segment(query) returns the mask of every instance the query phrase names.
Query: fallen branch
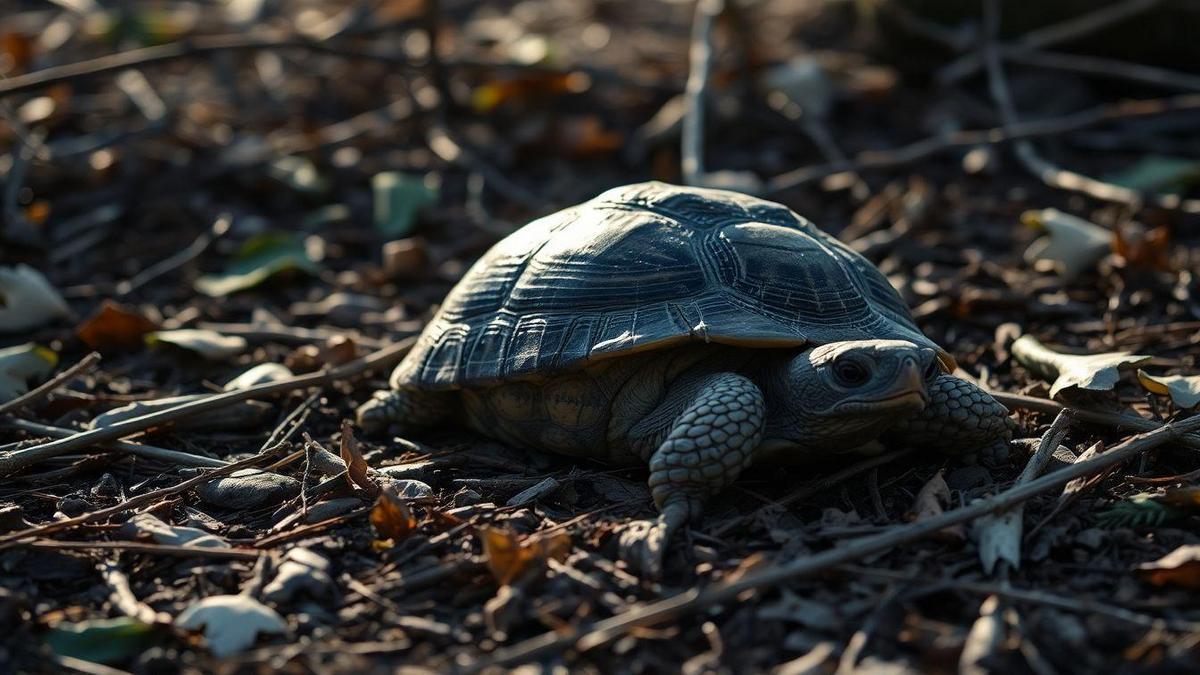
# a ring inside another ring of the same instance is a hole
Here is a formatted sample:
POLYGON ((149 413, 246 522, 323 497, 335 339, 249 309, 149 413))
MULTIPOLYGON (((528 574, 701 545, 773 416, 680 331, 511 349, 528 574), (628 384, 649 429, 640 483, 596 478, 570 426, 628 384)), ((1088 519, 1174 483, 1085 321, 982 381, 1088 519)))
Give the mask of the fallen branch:
POLYGON ((392 366, 407 353, 415 342, 415 338, 408 338, 383 349, 335 368, 258 385, 244 389, 216 394, 202 399, 91 430, 74 434, 66 438, 8 453, 0 458, 0 475, 9 475, 42 461, 171 423, 187 416, 218 409, 243 401, 313 387, 317 387, 353 377, 369 371, 392 366))
POLYGON ((702 589, 693 589, 666 599, 627 611, 587 627, 564 628, 543 634, 494 653, 491 659, 466 667, 466 672, 479 672, 491 666, 523 663, 571 648, 584 650, 602 645, 636 628, 654 625, 733 600, 743 593, 768 588, 930 536, 948 527, 966 523, 988 514, 1010 508, 1040 494, 1061 486, 1073 479, 1096 473, 1189 433, 1200 430, 1200 414, 1186 420, 1167 424, 1156 430, 1130 439, 1094 459, 1069 466, 996 495, 930 518, 899 526, 886 532, 849 542, 843 546, 787 563, 748 573, 737 579, 702 589))

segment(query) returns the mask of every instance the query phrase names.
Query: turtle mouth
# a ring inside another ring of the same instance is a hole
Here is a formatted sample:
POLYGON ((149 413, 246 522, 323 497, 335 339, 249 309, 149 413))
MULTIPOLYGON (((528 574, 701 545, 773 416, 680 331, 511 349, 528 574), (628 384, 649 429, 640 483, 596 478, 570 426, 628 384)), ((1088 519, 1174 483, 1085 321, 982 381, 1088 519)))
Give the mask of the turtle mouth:
POLYGON ((856 398, 845 400, 838 404, 834 409, 840 413, 857 413, 871 411, 921 410, 929 403, 929 395, 923 390, 911 390, 905 392, 897 393, 882 397, 872 398, 856 398))

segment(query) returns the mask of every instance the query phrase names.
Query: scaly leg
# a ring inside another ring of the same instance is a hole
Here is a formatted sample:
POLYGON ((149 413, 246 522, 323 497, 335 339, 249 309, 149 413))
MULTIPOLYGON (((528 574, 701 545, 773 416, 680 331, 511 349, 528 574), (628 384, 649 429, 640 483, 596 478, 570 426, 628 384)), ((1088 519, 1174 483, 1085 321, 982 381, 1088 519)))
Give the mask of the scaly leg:
POLYGON ((749 379, 733 373, 711 375, 691 386, 695 390, 685 408, 674 420, 666 437, 651 456, 649 486, 660 515, 656 520, 633 523, 622 534, 620 541, 622 556, 643 574, 653 577, 660 576, 665 547, 678 528, 699 515, 707 498, 732 483, 751 462, 754 451, 760 443, 765 423, 766 409, 762 393, 749 379))
POLYGON ((431 426, 449 417, 454 409, 455 398, 452 392, 430 392, 392 389, 376 391, 372 398, 357 408, 356 415, 359 426, 365 433, 370 434, 381 432, 394 422, 407 427, 424 427, 431 426))
POLYGON ((920 413, 900 423, 889 431, 888 438, 907 446, 924 447, 961 457, 969 461, 977 458, 989 462, 998 462, 1007 458, 1015 422, 1008 415, 1008 410, 989 394, 970 382, 947 375, 941 375, 929 387, 930 401, 920 413))

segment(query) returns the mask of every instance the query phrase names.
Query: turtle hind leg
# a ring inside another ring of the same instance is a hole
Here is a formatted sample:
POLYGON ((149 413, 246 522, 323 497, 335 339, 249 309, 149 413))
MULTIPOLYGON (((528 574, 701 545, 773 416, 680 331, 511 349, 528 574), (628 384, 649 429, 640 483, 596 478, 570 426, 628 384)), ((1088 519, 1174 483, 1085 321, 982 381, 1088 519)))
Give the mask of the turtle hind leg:
POLYGON ((358 424, 366 433, 371 434, 382 432, 393 422, 407 428, 416 428, 432 426, 450 417, 454 409, 454 394, 450 392, 436 392, 393 389, 376 391, 369 400, 358 407, 356 414, 358 424))
POLYGON ((645 576, 660 577, 665 549, 673 534, 683 525, 699 516, 708 497, 732 483, 751 462, 753 454, 761 440, 766 418, 766 408, 762 392, 748 378, 732 373, 719 373, 689 386, 695 387, 687 405, 673 421, 664 439, 651 456, 649 486, 660 515, 656 520, 630 523, 619 539, 622 557, 645 576))
POLYGON ((921 412, 898 424, 889 431, 888 438, 902 445, 930 449, 956 456, 968 461, 980 459, 987 463, 996 463, 1006 460, 1015 424, 1009 416, 1009 411, 989 394, 971 382, 947 375, 941 375, 929 387, 930 401, 921 412))

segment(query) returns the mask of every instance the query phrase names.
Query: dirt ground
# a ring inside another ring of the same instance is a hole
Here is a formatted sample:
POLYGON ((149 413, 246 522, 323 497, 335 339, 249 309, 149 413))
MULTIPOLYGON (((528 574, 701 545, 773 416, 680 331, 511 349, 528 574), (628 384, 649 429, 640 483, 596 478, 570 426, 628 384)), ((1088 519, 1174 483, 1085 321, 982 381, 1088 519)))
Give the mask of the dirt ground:
POLYGON ((1184 433, 1200 393, 1200 95, 1192 32, 1200 10, 1186 2, 1051 3, 1045 8, 922 2, 709 2, 609 0, 103 3, 0 0, 0 634, 0 671, 27 673, 522 671, 529 672, 1196 672, 1200 640, 1200 436, 1184 433), (797 466, 753 468, 671 544, 660 581, 632 575, 617 550, 628 522, 654 517, 645 472, 511 448, 454 426, 371 438, 350 422, 465 270, 491 245, 531 219, 583 201, 610 187, 649 179, 735 188, 786 204, 873 261, 905 298, 920 328, 1008 406, 1017 425, 1008 461, 967 465, 927 447, 797 466), (1052 349, 1053 373, 1028 353, 1031 338, 1052 349))

